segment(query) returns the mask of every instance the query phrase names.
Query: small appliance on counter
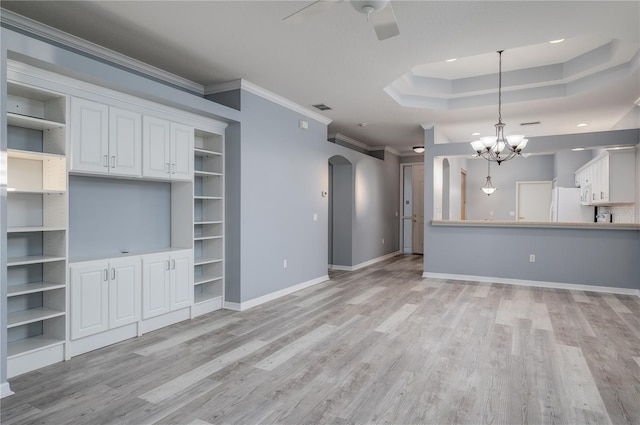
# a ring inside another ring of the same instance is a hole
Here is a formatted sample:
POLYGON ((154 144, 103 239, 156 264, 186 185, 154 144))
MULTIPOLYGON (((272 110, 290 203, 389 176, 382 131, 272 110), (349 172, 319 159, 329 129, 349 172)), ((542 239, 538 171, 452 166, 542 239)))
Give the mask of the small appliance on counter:
POLYGON ((596 222, 601 223, 611 223, 612 221, 612 214, 609 212, 598 212, 596 215, 596 222))

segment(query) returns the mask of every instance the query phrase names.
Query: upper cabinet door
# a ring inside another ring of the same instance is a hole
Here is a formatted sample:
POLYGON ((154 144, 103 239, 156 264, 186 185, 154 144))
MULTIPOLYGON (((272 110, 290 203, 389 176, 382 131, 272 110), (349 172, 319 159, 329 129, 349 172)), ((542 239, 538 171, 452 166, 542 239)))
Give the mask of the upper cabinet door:
POLYGON ((192 180, 194 157, 193 153, 194 145, 194 129, 188 126, 176 123, 171 123, 171 179, 192 180))
POLYGON ((108 173, 109 158, 108 145, 108 127, 109 109, 106 105, 78 98, 71 98, 71 142, 72 146, 71 155, 71 170, 98 173, 108 173))
POLYGON ((109 173, 118 175, 133 176, 142 176, 142 118, 141 114, 126 110, 110 107, 109 110, 109 173))
POLYGON ((153 117, 143 116, 143 176, 169 179, 171 170, 171 144, 170 125, 169 121, 153 117))

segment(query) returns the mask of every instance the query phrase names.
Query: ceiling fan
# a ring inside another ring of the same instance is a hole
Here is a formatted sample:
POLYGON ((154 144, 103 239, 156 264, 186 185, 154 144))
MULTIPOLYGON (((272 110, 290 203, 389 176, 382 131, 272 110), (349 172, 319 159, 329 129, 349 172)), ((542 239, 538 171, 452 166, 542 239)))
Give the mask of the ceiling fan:
MULTIPOLYGON (((391 4, 390 0, 351 0, 350 3, 355 10, 367 16, 367 20, 372 23, 378 39, 383 40, 399 35, 399 31, 391 4)), ((301 22, 312 16, 322 13, 343 0, 318 0, 282 19, 301 22)))

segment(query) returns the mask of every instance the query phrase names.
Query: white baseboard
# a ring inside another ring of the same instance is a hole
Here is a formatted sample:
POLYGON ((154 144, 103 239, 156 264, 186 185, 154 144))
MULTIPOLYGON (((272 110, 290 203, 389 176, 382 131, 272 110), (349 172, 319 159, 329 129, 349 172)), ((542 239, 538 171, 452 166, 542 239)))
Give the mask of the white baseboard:
POLYGON ((539 281, 504 278, 450 274, 424 272, 422 277, 427 278, 445 279, 506 284, 512 285, 571 290, 586 291, 605 293, 640 296, 640 290, 636 289, 611 287, 590 285, 539 281))
POLYGON ((290 294, 306 288, 329 280, 328 274, 320 277, 274 292, 240 303, 230 302, 224 301, 224 308, 227 309, 237 311, 245 311, 254 307, 290 294))
POLYGON ((14 393, 15 392, 11 391, 10 386, 8 382, 4 382, 0 384, 0 398, 3 398, 11 395, 14 394, 14 393))
POLYGON ((400 250, 390 253, 380 257, 375 258, 359 264, 352 266, 330 265, 330 269, 334 270, 347 271, 355 271, 376 263, 396 256, 401 254, 400 250))

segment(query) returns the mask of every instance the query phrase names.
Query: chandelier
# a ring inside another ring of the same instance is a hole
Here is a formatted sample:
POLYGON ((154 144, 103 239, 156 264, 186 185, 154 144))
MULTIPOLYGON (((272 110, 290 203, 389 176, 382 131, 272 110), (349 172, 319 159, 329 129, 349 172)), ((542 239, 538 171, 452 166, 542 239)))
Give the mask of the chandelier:
MULTIPOLYGON (((504 132, 505 125, 502 121, 501 108, 502 103, 501 99, 502 77, 502 56, 503 50, 497 51, 499 55, 499 77, 498 100, 498 122, 495 126, 495 136, 490 136, 482 137, 478 140, 471 142, 471 146, 476 152, 477 156, 482 157, 491 162, 497 162, 499 166, 502 162, 507 161, 521 154, 528 141, 524 135, 510 135, 505 137, 504 132)), ((491 180, 488 176, 488 184, 491 180)))

